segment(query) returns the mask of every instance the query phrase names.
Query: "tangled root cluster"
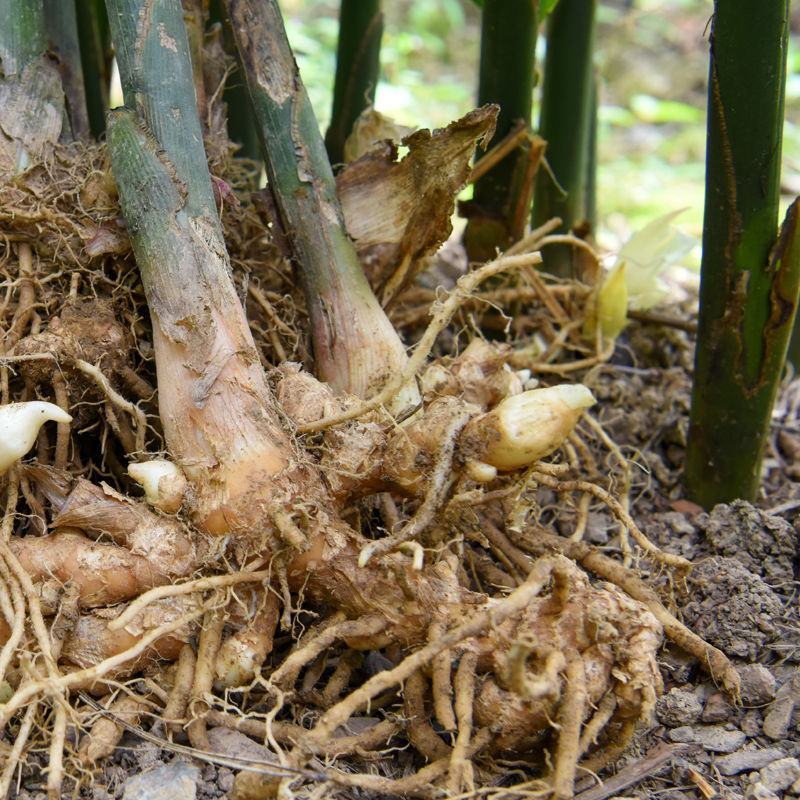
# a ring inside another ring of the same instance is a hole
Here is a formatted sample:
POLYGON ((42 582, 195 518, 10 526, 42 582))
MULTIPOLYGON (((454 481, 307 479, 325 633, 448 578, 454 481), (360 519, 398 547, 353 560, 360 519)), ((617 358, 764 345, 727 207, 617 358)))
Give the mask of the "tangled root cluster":
MULTIPOLYGON (((628 472, 620 451, 589 414, 553 457, 524 470, 489 471, 468 445, 470 426, 538 376, 586 372, 610 354, 579 337, 586 289, 576 284, 549 284, 529 268, 512 282, 501 277, 486 290, 456 288, 446 302, 416 285, 398 299, 391 314, 408 339, 422 338, 432 305, 438 357, 419 374, 424 414, 408 422, 333 392, 292 361, 309 362, 303 301, 246 194, 252 176, 222 159, 217 180, 235 276, 287 430, 295 432, 297 465, 284 488, 292 502, 273 504, 269 547, 203 536, 190 523, 191 486, 183 506, 159 507, 159 479, 146 496, 128 474, 128 464, 166 454, 159 416, 150 321, 102 146, 69 145, 1 188, 0 403, 50 400, 74 419, 41 429, 31 454, 0 477, 5 502, 0 547, 0 676, 3 765, 0 796, 6 796, 18 771, 47 783, 51 798, 85 785, 128 730, 172 750, 237 768, 237 797, 302 794, 319 779, 342 797, 358 788, 381 794, 428 797, 486 789, 503 798, 535 794, 571 797, 577 765, 596 771, 617 759, 639 721, 648 719, 662 684, 655 658, 664 633, 699 657, 733 693, 737 680, 725 658, 683 627, 630 566, 639 554, 679 574, 688 564, 651 546, 627 511, 628 472), (604 503, 616 518, 627 564, 620 564, 581 541, 590 501, 604 503), (233 728, 266 744, 273 758, 259 763, 216 751, 218 728, 233 728), (525 304, 505 342, 486 343, 475 332, 509 325, 500 308, 525 304), (605 458, 617 460, 616 493, 603 487, 605 458), (323 483, 306 491, 304 480, 318 470, 323 483), (473 331, 473 344, 461 349, 458 331, 473 331)), ((547 230, 521 247, 546 246, 547 230)))

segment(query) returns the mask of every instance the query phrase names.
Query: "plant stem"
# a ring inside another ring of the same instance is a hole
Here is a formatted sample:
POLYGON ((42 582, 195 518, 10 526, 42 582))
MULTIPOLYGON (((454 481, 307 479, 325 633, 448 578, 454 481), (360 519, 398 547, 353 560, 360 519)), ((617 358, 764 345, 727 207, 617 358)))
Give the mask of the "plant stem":
POLYGON ((158 377, 160 414, 169 450, 195 489, 193 515, 202 528, 213 533, 223 533, 239 525, 228 507, 240 494, 253 490, 253 473, 265 482, 288 463, 288 447, 271 407, 270 395, 245 315, 234 286, 212 190, 197 111, 188 42, 180 0, 108 0, 109 18, 127 104, 137 107, 139 120, 131 111, 116 112, 110 119, 108 137, 113 170, 120 194, 120 200, 150 309, 158 377))
POLYGON ((590 128, 587 146, 587 155, 586 178, 584 189, 584 219, 587 224, 589 235, 595 234, 597 227, 597 170, 598 144, 597 139, 598 129, 599 83, 598 75, 594 72, 592 80, 590 115, 589 124, 590 128))
POLYGON ((341 0, 340 8, 336 74, 335 78, 331 122, 325 138, 325 143, 330 161, 334 165, 344 162, 344 145, 362 111, 374 103, 380 65, 380 51, 383 28, 383 16, 380 9, 380 0, 341 0))
MULTIPOLYGON (((309 310, 317 374, 338 389, 364 397, 372 395, 405 364, 407 358, 404 347, 369 286, 352 242, 346 232, 331 167, 314 114, 293 57, 276 0, 228 0, 227 8, 259 130, 269 183, 301 276, 309 310)), ((416 386, 397 399, 402 404, 417 402, 416 386)))
MULTIPOLYGON (((584 223, 586 215, 585 206, 592 103, 593 63, 596 0, 561 0, 547 22, 547 47, 539 134, 548 142, 546 156, 553 177, 541 174, 536 187, 533 215, 533 226, 538 227, 554 217, 562 218, 562 233, 584 223)), ((573 271, 573 251, 568 245, 549 247, 544 255, 544 268, 559 275, 570 275, 573 271)))
POLYGON ((698 337, 686 473, 688 494, 705 507, 739 498, 754 500, 759 486, 762 457, 797 301, 800 250, 797 202, 791 207, 776 247, 787 43, 788 0, 767 0, 755 15, 733 3, 716 0, 710 42, 706 191, 698 337))
MULTIPOLYGON (((538 0, 484 0, 482 15, 478 106, 496 102, 500 107, 493 143, 499 142, 520 122, 530 128, 538 20, 538 0)), ((483 261, 494 256, 497 248, 504 249, 513 241, 512 217, 519 204, 520 195, 525 189, 522 179, 528 159, 528 145, 516 149, 477 181, 465 241, 471 259, 483 261)), ((524 217, 529 213, 529 200, 524 217)))
POLYGON ((0 0, 0 128, 3 132, 4 143, 0 150, 0 174, 18 174, 41 159, 44 154, 58 139, 64 123, 64 97, 60 77, 54 63, 46 55, 45 25, 42 0, 0 0))
POLYGON ((5 78, 20 74, 27 64, 44 53, 46 46, 44 34, 44 21, 42 0, 0 0, 0 65, 5 78))
MULTIPOLYGON (((253 118, 245 80, 238 65, 226 79, 223 97, 227 110, 227 127, 230 140, 240 146, 235 156, 257 161, 261 161, 261 150, 256 126, 253 118)), ((235 56, 236 48, 230 24, 225 12, 223 0, 211 0, 209 18, 212 23, 221 23, 223 30, 223 40, 225 52, 235 56)))
POLYGON ((206 129, 207 101, 203 72, 203 51, 205 32, 205 22, 204 5, 208 5, 206 0, 182 0, 185 27, 187 32, 195 89, 195 95, 198 113, 203 129, 206 129))
POLYGON ((90 132, 76 15, 76 3, 70 0, 44 0, 44 20, 46 28, 48 48, 57 58, 58 67, 65 96, 67 116, 73 139, 85 139, 89 137, 90 132))
POLYGON ((108 20, 103 0, 78 0, 76 4, 78 32, 87 110, 91 132, 97 139, 105 132, 106 114, 110 104, 109 99, 111 63, 108 20))
POLYGON ((107 0, 108 15, 126 107, 137 112, 164 151, 179 178, 186 185, 187 211, 212 229, 222 242, 222 229, 217 212, 203 144, 203 135, 196 104, 194 78, 180 0, 107 0))

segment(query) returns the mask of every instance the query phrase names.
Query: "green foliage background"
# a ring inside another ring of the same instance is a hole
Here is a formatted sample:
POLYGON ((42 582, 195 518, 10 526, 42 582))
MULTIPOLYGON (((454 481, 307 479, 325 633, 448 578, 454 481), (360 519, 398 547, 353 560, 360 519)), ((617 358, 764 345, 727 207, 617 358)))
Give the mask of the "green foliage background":
MULTIPOLYGON (((601 241, 613 246, 654 217, 676 208, 689 207, 679 221, 683 229, 699 237, 702 227, 708 22, 712 9, 712 0, 606 0, 600 3, 596 58, 601 77, 598 196, 602 224, 601 241)), ((481 10, 470 0, 386 0, 381 80, 376 97, 377 109, 404 124, 420 127, 443 126, 475 105, 481 10)), ((337 31, 338 0, 281 0, 290 37, 321 126, 329 120, 337 31)), ((794 21, 789 54, 783 176, 786 203, 800 188, 800 4, 794 4, 794 21)))

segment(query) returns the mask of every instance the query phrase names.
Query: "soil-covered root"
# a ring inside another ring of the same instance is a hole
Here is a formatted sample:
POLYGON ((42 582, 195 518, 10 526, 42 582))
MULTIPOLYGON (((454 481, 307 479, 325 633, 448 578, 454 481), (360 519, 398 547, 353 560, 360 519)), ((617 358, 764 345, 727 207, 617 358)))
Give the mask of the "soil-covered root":
MULTIPOLYGON (((404 646, 413 650, 392 668, 379 673, 327 710, 297 745, 294 764, 302 763, 302 752, 317 752, 337 726, 386 690, 405 681, 409 739, 430 759, 449 758, 450 785, 467 783, 470 769, 464 764, 474 730, 492 729, 492 751, 501 753, 522 752, 543 743, 552 732, 552 721, 568 713, 574 718, 569 746, 558 747, 570 764, 564 774, 573 775, 580 753, 578 745, 581 728, 591 717, 591 708, 611 691, 616 699, 613 723, 649 717, 661 685, 656 659, 662 628, 653 615, 613 586, 592 587, 584 573, 564 558, 545 558, 535 562, 527 580, 507 597, 490 599, 461 590, 457 597, 435 596, 433 575, 417 576, 416 615, 414 630, 400 622, 401 612, 383 620, 376 618, 374 604, 362 597, 373 613, 354 620, 341 620, 322 629, 292 654, 293 666, 285 665, 269 679, 283 686, 337 638, 345 639, 351 648, 372 649, 401 634, 404 646), (436 733, 427 718, 431 689, 419 670, 430 670, 438 655, 450 652, 456 726, 455 746, 451 749, 436 733), (441 636, 425 644, 425 620, 443 624, 441 636)), ((313 565, 307 587, 313 593, 317 577, 313 565)), ((363 571, 377 572, 372 562, 363 571)))
POLYGON ((63 527, 58 532, 37 537, 14 537, 10 543, 10 548, 31 578, 39 587, 44 605, 54 612, 61 586, 71 582, 77 587, 82 607, 107 606, 132 599, 151 587, 169 582, 169 577, 155 569, 148 560, 114 544, 94 542, 75 530, 63 527))

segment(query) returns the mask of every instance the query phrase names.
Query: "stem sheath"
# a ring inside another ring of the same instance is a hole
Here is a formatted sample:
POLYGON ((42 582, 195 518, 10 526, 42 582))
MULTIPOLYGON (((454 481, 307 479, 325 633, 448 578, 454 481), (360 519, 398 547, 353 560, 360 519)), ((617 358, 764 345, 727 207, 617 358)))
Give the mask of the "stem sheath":
MULTIPOLYGON (((338 389, 363 397, 374 395, 407 361, 405 349, 367 282, 353 244, 347 234, 331 168, 318 125, 288 42, 277 0, 228 0, 227 8, 257 123, 271 190, 273 194, 300 273, 309 309, 317 372, 320 378, 338 389)), ((405 407, 418 401, 415 385, 399 395, 395 405, 405 407)))
POLYGON ((796 308, 800 262, 797 201, 791 208, 776 246, 788 25, 788 0, 768 0, 753 15, 735 3, 716 1, 710 41, 706 191, 698 337, 686 477, 688 493, 706 508, 738 498, 754 500, 759 487, 762 457, 796 308))

